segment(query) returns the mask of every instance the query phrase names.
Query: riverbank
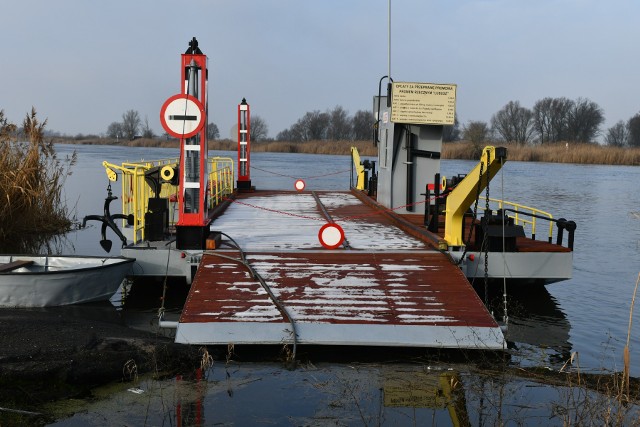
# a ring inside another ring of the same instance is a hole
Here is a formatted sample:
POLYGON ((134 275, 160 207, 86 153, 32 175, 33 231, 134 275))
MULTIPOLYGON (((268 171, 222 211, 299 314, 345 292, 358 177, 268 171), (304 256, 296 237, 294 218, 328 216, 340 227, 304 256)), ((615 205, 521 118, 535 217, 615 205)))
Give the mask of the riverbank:
POLYGON ((10 425, 17 420, 32 422, 40 407, 48 402, 61 399, 90 397, 92 388, 107 383, 121 381, 130 381, 146 373, 152 373, 157 377, 169 376, 177 372, 189 372, 200 366, 202 356, 198 348, 175 344, 172 339, 160 335, 129 328, 123 324, 82 317, 69 316, 64 310, 10 309, 0 309, 0 412, 0 425, 10 425))
MULTIPOLYGON (((564 142, 555 144, 533 145, 502 144, 489 142, 481 145, 475 145, 470 142, 458 141, 443 144, 442 153, 442 159, 479 160, 478 151, 485 145, 500 145, 508 148, 508 160, 517 161, 583 164, 617 165, 640 166, 640 148, 624 148, 605 146, 596 144, 568 143, 564 142)), ((369 141, 313 141, 299 142, 266 141, 251 143, 252 152, 274 152, 339 155, 349 155, 351 146, 357 147, 361 156, 377 156, 377 148, 369 141)), ((81 139, 65 138, 55 138, 53 142, 60 143, 91 145, 116 145, 120 146, 178 148, 178 140, 161 138, 149 139, 142 138, 131 141, 118 141, 107 138, 81 139)), ((233 151, 237 150, 237 142, 229 140, 216 140, 208 142, 209 150, 233 151)))

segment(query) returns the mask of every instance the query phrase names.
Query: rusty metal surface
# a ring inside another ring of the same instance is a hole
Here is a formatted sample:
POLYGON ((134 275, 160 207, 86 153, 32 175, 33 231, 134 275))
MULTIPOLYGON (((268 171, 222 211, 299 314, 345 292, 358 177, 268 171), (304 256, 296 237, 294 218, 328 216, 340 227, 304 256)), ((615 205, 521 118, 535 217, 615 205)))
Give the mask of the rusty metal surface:
MULTIPOLYGON (((318 344, 418 346, 428 347, 502 348, 504 341, 500 328, 485 308, 460 269, 444 254, 432 249, 432 238, 421 234, 409 235, 398 227, 390 215, 363 202, 349 192, 316 192, 315 196, 308 192, 257 192, 240 195, 213 223, 212 230, 220 230, 232 237, 246 253, 246 259, 266 284, 294 321, 298 342, 318 344), (318 231, 327 221, 327 216, 342 227, 349 242, 348 248, 324 250, 318 241, 318 231)), ((292 326, 261 285, 242 262, 239 251, 229 249, 204 253, 180 318, 176 338, 177 342, 207 344, 241 343, 276 344, 292 341, 292 326)))
MULTIPOLYGON (((212 224, 212 230, 219 230, 228 234, 241 245, 243 249, 251 251, 306 250, 323 249, 318 239, 318 231, 328 220, 311 192, 291 192, 257 191, 253 193, 241 194, 212 224)), ((394 225, 392 221, 384 214, 363 203, 350 192, 316 192, 318 198, 332 219, 343 228, 350 247, 355 250, 426 250, 429 246, 424 240, 409 235, 394 225)))
MULTIPOLYGON (((298 322, 394 324, 401 325, 494 326, 495 322, 487 312, 482 303, 459 269, 440 253, 373 253, 338 250, 334 251, 297 253, 251 253, 246 257, 298 322)), ((268 297, 257 280, 253 279, 242 264, 207 253, 203 258, 181 317, 180 322, 285 322, 282 315, 268 297)))

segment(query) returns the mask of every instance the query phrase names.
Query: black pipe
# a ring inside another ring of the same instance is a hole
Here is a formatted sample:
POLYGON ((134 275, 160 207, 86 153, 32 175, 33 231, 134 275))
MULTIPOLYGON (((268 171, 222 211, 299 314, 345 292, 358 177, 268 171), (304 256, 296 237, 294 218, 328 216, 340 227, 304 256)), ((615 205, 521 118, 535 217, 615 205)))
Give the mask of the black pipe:
POLYGON ((438 232, 439 213, 440 211, 440 180, 441 178, 440 173, 436 173, 434 179, 434 210, 430 218, 429 223, 428 230, 434 233, 438 232))
POLYGON ((565 227, 568 232, 568 247, 572 250, 573 250, 574 244, 574 233, 577 227, 577 224, 573 221, 568 221, 565 225, 565 227))
POLYGON ((556 224, 558 228, 556 244, 561 246, 563 241, 563 236, 566 222, 568 222, 563 218, 559 218, 561 219, 557 220, 556 224))
POLYGON ((424 214, 423 225, 429 228, 429 224, 430 210, 430 195, 429 184, 427 184, 426 183, 424 197, 425 195, 425 209, 424 214))
POLYGON ((406 167, 406 198, 405 202, 407 211, 412 212, 414 209, 413 202, 414 204, 413 195, 413 180, 414 174, 413 161, 414 159, 412 154, 413 148, 413 138, 414 134, 410 132, 412 131, 407 126, 405 136, 407 140, 406 167))

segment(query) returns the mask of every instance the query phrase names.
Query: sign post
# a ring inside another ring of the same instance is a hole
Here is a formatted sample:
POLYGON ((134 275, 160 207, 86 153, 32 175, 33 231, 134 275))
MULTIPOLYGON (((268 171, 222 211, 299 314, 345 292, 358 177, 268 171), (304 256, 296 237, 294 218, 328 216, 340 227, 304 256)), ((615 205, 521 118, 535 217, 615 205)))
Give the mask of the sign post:
POLYGON ((206 114, 204 107, 198 100, 192 96, 185 94, 178 94, 169 98, 162 106, 160 117, 162 126, 169 135, 180 139, 193 137, 201 130, 204 125, 206 114))
POLYGON ((168 134, 180 140, 179 189, 178 195, 179 217, 176 227, 176 249, 204 249, 209 232, 210 219, 208 214, 207 193, 207 118, 208 112, 207 85, 208 77, 207 58, 198 47, 198 43, 195 37, 190 42, 186 53, 181 55, 181 70, 180 93, 169 98, 162 106, 160 115, 161 123, 168 134))

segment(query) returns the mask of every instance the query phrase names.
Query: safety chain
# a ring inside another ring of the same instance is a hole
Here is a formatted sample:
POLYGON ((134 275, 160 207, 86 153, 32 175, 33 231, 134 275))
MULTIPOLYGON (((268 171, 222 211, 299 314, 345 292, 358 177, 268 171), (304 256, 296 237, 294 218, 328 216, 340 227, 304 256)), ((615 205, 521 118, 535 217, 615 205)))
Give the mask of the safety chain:
MULTIPOLYGON (((483 241, 482 243, 484 251, 484 276, 485 298, 485 304, 488 308, 489 298, 488 292, 489 286, 488 263, 489 244, 488 233, 488 223, 489 219, 487 216, 489 212, 489 202, 490 188, 489 186, 490 182, 489 171, 487 170, 486 178, 485 205, 485 209, 483 229, 483 241)), ((490 163, 490 151, 487 150, 487 165, 491 164, 490 163)))
MULTIPOLYGON (((342 217, 334 222, 343 222, 352 221, 365 218, 383 215, 386 212, 391 212, 413 206, 424 204, 436 199, 436 197, 432 197, 427 200, 422 200, 408 204, 382 210, 378 210, 370 213, 342 217)), ((319 221, 326 221, 326 219, 319 217, 314 217, 265 207, 252 204, 228 197, 223 198, 223 200, 228 202, 246 206, 251 208, 298 218, 319 221)), ((442 195, 437 198, 443 199, 446 196, 442 195)))
POLYGON ((277 176, 290 178, 295 179, 303 179, 307 180, 335 175, 346 173, 351 171, 351 169, 340 170, 319 175, 302 177, 303 176, 294 176, 268 170, 257 167, 252 164, 251 168, 257 170, 277 176))

